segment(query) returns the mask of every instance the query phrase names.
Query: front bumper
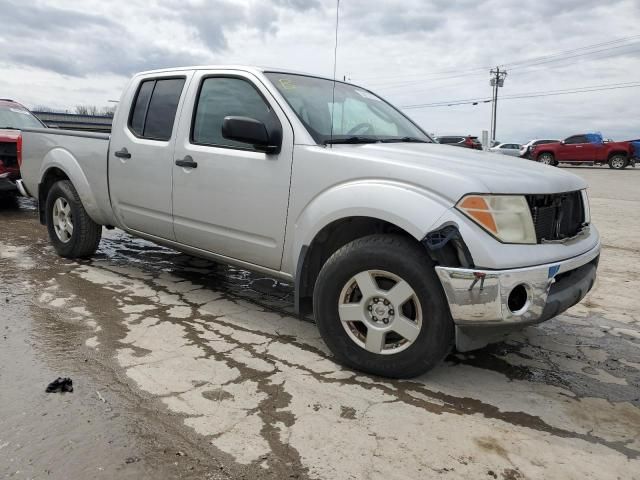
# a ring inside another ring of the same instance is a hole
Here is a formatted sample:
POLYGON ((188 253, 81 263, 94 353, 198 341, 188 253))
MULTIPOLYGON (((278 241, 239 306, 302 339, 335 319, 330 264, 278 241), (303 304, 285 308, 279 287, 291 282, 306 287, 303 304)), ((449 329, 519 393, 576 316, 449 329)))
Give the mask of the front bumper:
POLYGON ((482 340, 476 342, 471 339, 462 340, 469 332, 476 331, 482 326, 486 333, 494 333, 507 332, 526 325, 542 322, 556 316, 580 301, 592 287, 595 280, 600 248, 599 242, 593 249, 576 257, 553 263, 531 267, 505 270, 480 270, 444 267, 435 267, 443 287, 449 304, 452 317, 456 325, 458 349, 463 351, 481 347, 490 342, 482 340))

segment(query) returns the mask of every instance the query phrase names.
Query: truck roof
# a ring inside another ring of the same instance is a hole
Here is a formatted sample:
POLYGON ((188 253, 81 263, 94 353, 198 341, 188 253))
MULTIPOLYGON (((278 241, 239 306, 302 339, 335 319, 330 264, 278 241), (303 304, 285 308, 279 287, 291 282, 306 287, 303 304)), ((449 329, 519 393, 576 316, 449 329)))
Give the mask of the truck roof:
MULTIPOLYGON (((238 70, 251 73, 277 72, 282 73, 294 74, 310 76, 330 80, 334 79, 322 75, 282 68, 244 65, 199 65, 197 66, 188 66, 167 68, 145 71, 137 73, 135 76, 161 73, 176 72, 187 70, 238 70)), ((341 83, 349 83, 337 80, 341 83)))

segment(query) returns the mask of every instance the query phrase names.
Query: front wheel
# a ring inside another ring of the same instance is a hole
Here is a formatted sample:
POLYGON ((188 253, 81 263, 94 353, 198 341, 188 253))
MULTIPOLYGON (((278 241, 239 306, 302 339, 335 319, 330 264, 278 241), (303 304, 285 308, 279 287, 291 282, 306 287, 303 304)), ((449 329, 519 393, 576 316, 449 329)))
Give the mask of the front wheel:
POLYGON ((85 211, 78 194, 71 182, 67 180, 55 182, 48 194, 45 207, 46 221, 50 240, 56 251, 60 256, 68 258, 81 258, 90 256, 95 253, 101 238, 102 227, 94 222, 85 211))
POLYGON ((556 163, 553 154, 549 153, 543 153, 538 156, 538 162, 539 162, 546 165, 552 165, 550 166, 556 165, 556 163))
POLYGON ((627 163, 627 159, 624 155, 618 154, 617 155, 613 155, 609 160, 608 164, 611 169, 622 169, 626 168, 628 161, 627 163))
POLYGON ((431 260, 422 247, 409 239, 395 235, 371 235, 354 241, 337 250, 324 265, 318 277, 314 291, 314 310, 316 322, 324 340, 338 361, 346 366, 376 375, 398 378, 410 378, 430 370, 442 360, 451 349, 453 338, 453 324, 446 299, 431 260))

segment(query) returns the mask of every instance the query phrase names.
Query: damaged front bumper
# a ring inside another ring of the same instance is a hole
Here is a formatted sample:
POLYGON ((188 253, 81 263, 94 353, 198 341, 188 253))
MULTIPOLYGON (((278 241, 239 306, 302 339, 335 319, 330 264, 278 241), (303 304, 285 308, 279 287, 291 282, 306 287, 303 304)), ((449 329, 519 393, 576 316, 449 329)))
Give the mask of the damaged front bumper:
POLYGON ((538 266, 505 270, 484 270, 443 267, 437 266, 436 270, 444 289, 456 328, 456 346, 459 351, 467 351, 483 347, 510 332, 527 325, 543 322, 559 314, 579 302, 592 287, 595 281, 600 249, 600 243, 588 252, 570 259, 538 266))

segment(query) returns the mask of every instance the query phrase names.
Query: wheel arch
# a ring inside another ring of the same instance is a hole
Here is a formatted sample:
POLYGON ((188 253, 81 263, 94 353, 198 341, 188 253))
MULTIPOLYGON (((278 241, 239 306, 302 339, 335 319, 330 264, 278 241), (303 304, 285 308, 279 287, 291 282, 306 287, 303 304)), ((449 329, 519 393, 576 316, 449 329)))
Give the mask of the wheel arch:
POLYGON ((370 216, 348 216, 333 221, 321 228, 310 242, 301 248, 296 268, 295 283, 295 305, 296 311, 303 314, 313 312, 313 306, 312 301, 315 284, 320 271, 325 263, 335 252, 348 243, 359 238, 375 234, 396 234, 407 238, 418 243, 418 239, 406 230, 391 222, 383 219, 370 216))
POLYGON ((82 168, 75 157, 68 150, 61 148, 54 148, 48 152, 43 160, 41 169, 40 180, 38 187, 38 201, 40 217, 40 221, 44 224, 44 207, 46 203, 47 196, 52 185, 59 180, 69 180, 76 190, 87 213, 93 221, 99 224, 107 224, 109 223, 104 213, 100 208, 92 188, 82 168))
POLYGON ((377 233, 394 233, 410 238, 416 242, 421 242, 427 233, 439 226, 439 219, 452 208, 457 199, 448 199, 444 196, 415 185, 384 179, 363 179, 335 185, 316 196, 299 211, 291 223, 283 261, 283 270, 294 274, 296 310, 302 313, 310 311, 310 301, 317 276, 323 264, 340 247, 358 238, 377 233))
POLYGON ((627 160, 629 157, 629 152, 627 152, 623 150, 614 150, 608 154, 607 161, 610 161, 614 156, 619 155, 623 155, 627 160))
POLYGON ((39 219, 40 223, 44 225, 46 223, 45 208, 47 197, 51 188, 56 182, 64 180, 70 180, 66 172, 62 169, 56 166, 52 166, 44 172, 38 185, 38 201, 39 219))

